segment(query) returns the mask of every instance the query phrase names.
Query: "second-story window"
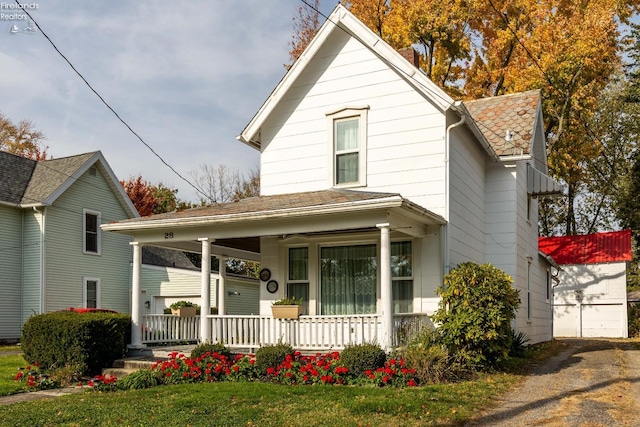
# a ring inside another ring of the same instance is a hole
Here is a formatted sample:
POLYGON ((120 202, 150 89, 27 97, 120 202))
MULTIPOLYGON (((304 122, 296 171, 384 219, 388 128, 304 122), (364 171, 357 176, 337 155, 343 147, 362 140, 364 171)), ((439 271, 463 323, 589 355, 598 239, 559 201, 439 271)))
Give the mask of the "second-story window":
POLYGON ((366 157, 367 135, 367 113, 368 107, 354 107, 352 108, 345 108, 326 115, 331 121, 332 147, 333 145, 331 162, 332 166, 332 186, 366 186, 366 157))
POLYGON ((84 253, 96 254, 100 254, 100 213, 94 211, 84 210, 84 222, 83 226, 84 236, 84 245, 83 249, 84 253))

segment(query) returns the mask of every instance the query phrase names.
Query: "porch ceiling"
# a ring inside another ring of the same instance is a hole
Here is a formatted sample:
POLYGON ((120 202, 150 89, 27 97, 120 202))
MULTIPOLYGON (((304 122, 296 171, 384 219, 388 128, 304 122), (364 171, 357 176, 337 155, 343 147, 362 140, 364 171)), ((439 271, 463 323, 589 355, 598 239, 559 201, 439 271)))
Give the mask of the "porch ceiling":
POLYGON ((215 252, 227 251, 234 258, 238 253, 259 254, 259 237, 298 234, 359 231, 375 228, 377 224, 388 223, 392 229, 414 236, 426 235, 428 226, 438 226, 446 223, 443 218, 411 202, 397 194, 332 189, 323 191, 256 197, 229 203, 110 223, 102 226, 103 230, 132 235, 134 240, 143 243, 183 250, 199 250, 200 244, 197 240, 204 237, 212 239, 215 252))

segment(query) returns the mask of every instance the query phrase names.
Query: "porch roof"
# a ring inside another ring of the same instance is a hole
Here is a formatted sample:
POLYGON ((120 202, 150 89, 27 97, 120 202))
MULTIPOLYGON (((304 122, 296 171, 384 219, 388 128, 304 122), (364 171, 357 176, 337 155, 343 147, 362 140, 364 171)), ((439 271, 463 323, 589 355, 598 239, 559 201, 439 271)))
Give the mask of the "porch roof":
POLYGON ((379 223, 388 223, 407 234, 424 235, 428 226, 446 224, 444 218, 396 194, 338 189, 254 197, 233 202, 103 224, 102 230, 134 235, 135 240, 148 244, 152 243, 175 248, 186 248, 180 242, 195 242, 198 238, 209 237, 215 239, 216 243, 229 239, 234 240, 261 236, 363 229, 374 227, 379 223))

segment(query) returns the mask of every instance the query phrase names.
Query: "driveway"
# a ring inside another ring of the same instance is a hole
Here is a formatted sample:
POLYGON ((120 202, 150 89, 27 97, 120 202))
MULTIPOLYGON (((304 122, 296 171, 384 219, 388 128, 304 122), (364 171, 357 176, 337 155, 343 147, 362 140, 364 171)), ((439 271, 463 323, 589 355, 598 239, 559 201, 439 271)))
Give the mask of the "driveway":
POLYGON ((494 407, 482 413, 472 422, 465 425, 472 426, 580 426, 586 427, 607 426, 640 426, 640 342, 627 340, 605 339, 564 339, 560 341, 567 343, 567 348, 540 367, 518 387, 508 394, 497 399, 494 407))

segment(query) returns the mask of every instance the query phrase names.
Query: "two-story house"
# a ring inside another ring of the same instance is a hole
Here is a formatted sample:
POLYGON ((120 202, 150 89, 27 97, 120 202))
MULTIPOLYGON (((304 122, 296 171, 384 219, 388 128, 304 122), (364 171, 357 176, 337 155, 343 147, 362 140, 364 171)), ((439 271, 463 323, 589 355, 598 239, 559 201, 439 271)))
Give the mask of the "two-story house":
POLYGON ((100 151, 74 156, 42 161, 35 161, 0 151, 0 285, 0 340, 15 340, 21 336, 21 327, 31 315, 73 307, 96 307, 128 312, 130 304, 129 296, 131 251, 128 236, 103 233, 99 226, 103 223, 138 217, 137 212, 100 151))
MULTIPOLYGON (((255 346, 285 338, 300 348, 340 348, 349 343, 374 339, 387 348, 394 344, 397 330, 407 319, 432 315, 439 301, 435 291, 451 268, 464 261, 491 262, 511 275, 522 299, 515 326, 535 342, 552 339, 549 261, 538 253, 537 195, 558 193, 561 186, 547 177, 546 152, 539 93, 534 91, 468 102, 453 99, 339 4, 299 59, 294 64, 237 138, 260 152, 261 196, 235 202, 109 224, 104 229, 134 236, 134 304, 139 283, 140 247, 148 244, 213 253, 223 258, 230 256, 259 260, 264 268, 260 293, 260 317, 234 320, 214 315, 201 325, 201 339, 255 346), (271 318, 270 304, 286 295, 304 298, 305 314, 295 321, 276 321, 271 318)), ((208 294, 208 266, 202 265, 202 295, 208 294)), ((224 280, 219 281, 219 305, 224 306, 224 280)), ((141 344, 134 330, 134 344, 141 344)))

